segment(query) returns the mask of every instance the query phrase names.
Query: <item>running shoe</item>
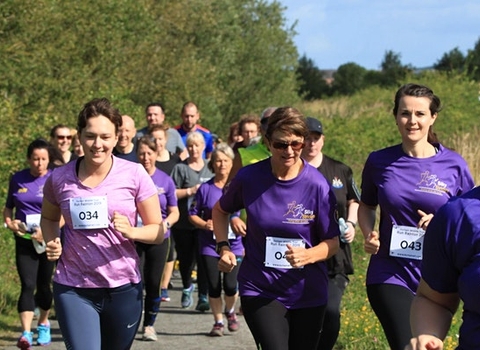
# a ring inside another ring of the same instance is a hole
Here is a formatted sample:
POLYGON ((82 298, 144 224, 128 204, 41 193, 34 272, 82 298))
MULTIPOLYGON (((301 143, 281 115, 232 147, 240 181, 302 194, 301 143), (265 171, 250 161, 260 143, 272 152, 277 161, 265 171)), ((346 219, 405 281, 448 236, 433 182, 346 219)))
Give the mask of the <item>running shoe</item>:
POLYGON ((168 289, 161 289, 161 301, 164 302, 169 302, 171 299, 168 294, 168 289))
POLYGON ((238 331, 239 327, 239 324, 237 320, 236 313, 234 312, 230 312, 232 313, 225 312, 225 315, 227 319, 228 323, 228 329, 231 333, 232 332, 238 331))
POLYGON ((192 283, 189 288, 185 289, 183 289, 181 300, 181 306, 186 309, 191 307, 193 303, 193 298, 192 294, 194 290, 194 286, 192 283))
POLYGON ((50 324, 39 324, 37 328, 38 335, 37 342, 38 345, 43 346, 49 345, 51 343, 51 339, 50 324))
POLYGON ((200 293, 196 308, 197 311, 204 312, 209 310, 210 308, 210 307, 207 296, 200 293))
POLYGON ((17 343, 17 347, 23 350, 31 350, 31 349, 33 342, 33 332, 24 331, 19 339, 17 343))
POLYGON ((208 335, 213 337, 217 337, 225 335, 224 334, 224 324, 222 323, 215 323, 212 329, 208 335))
POLYGON ((157 341, 157 335, 155 330, 153 326, 146 326, 148 327, 144 327, 143 333, 142 340, 147 341, 157 341))

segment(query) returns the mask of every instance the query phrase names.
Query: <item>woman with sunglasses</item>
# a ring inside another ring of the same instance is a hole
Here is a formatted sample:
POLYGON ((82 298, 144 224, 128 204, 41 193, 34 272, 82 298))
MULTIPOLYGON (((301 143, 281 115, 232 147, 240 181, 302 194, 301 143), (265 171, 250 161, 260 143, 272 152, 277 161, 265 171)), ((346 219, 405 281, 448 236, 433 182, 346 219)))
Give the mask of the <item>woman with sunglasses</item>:
POLYGON ((213 210, 213 220, 219 256, 219 269, 224 272, 232 271, 237 263, 235 254, 231 251, 227 236, 229 215, 243 208, 247 211, 247 230, 245 244, 245 255, 238 275, 239 289, 244 316, 259 349, 270 350, 316 349, 320 334, 327 297, 328 277, 324 261, 337 252, 339 243, 339 229, 335 217, 335 196, 323 175, 299 157, 309 132, 304 117, 298 110, 290 107, 283 107, 275 110, 269 118, 265 137, 272 153, 270 158, 240 169, 213 210))
POLYGON ((397 90, 394 100, 393 116, 401 137, 401 143, 371 153, 366 162, 362 175, 361 200, 358 212, 359 225, 365 239, 364 250, 371 255, 366 278, 366 286, 369 302, 381 324, 391 349, 396 350, 403 350, 411 339, 410 314, 410 307, 420 281, 423 250, 423 238, 424 232, 436 211, 452 197, 459 195, 471 189, 475 184, 465 161, 460 155, 440 144, 433 130, 433 126, 441 109, 441 101, 429 87, 416 84, 406 84, 397 90), (381 207, 378 232, 375 228, 377 206, 381 207))
POLYGON ((71 152, 70 149, 72 144, 72 140, 73 136, 72 136, 70 128, 68 126, 61 124, 57 124, 52 128, 50 132, 51 144, 59 151, 62 156, 63 162, 65 164, 72 160, 79 158, 76 154, 71 152))

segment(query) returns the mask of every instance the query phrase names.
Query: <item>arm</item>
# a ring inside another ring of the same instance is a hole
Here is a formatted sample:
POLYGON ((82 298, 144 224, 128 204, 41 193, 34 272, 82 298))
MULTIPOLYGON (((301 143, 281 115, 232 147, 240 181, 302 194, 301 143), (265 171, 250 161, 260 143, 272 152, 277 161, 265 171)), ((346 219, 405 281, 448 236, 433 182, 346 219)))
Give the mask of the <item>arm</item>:
POLYGON ((378 231, 374 231, 375 222, 376 218, 376 207, 368 206, 361 201, 358 210, 358 222, 363 235, 365 239, 364 248, 365 251, 370 254, 376 254, 378 251, 380 246, 379 235, 378 231))
POLYGON ((417 294, 412 302, 410 319, 413 337, 409 346, 405 349, 416 350, 428 350, 443 349, 443 344, 442 339, 445 339, 451 324, 452 318, 458 307, 460 298, 457 293, 440 293, 434 290, 422 279, 417 290, 417 294))
POLYGON ((359 204, 358 202, 353 200, 349 200, 347 204, 347 210, 348 216, 347 214, 346 222, 349 228, 345 235, 345 240, 349 243, 353 242, 355 235, 356 229, 355 231, 355 226, 358 220, 358 212, 359 204))
POLYGON ((307 249, 298 247, 293 247, 287 243, 286 259, 292 266, 297 268, 305 265, 327 260, 327 259, 336 254, 339 248, 339 240, 337 236, 336 237, 325 240, 321 242, 317 245, 307 249))
POLYGON ((213 222, 210 218, 210 220, 204 220, 197 215, 189 215, 189 220, 195 227, 200 229, 213 231, 213 222))
POLYGON ((161 218, 162 218, 158 196, 156 194, 137 204, 137 209, 139 214, 142 219, 144 226, 140 227, 133 227, 131 226, 127 217, 116 212, 113 214, 112 221, 115 229, 121 233, 126 238, 149 244, 159 244, 163 242, 164 236, 164 226, 161 218))
POLYGON ((46 244, 46 252, 48 260, 52 261, 57 260, 60 256, 62 252, 62 247, 61 242, 59 237, 60 231, 60 222, 62 219, 60 207, 53 204, 47 200, 48 199, 43 198, 41 214, 41 220, 40 225, 42 232, 43 238, 46 244))
MULTIPOLYGON (((219 201, 217 201, 212 210, 212 216, 214 232, 216 237, 216 242, 228 241, 228 225, 230 213, 224 211, 220 206, 219 201)), ((219 253, 220 257, 218 265, 220 271, 225 272, 230 272, 237 264, 235 255, 231 251, 228 247, 222 247, 222 249, 219 253)))
POLYGON ((21 220, 13 219, 13 209, 5 207, 4 208, 3 213, 4 221, 5 225, 6 223, 6 228, 7 228, 14 232, 15 234, 20 236, 24 234, 23 229, 18 225, 22 222, 19 221, 21 220))
POLYGON ((200 186, 200 184, 195 185, 195 186, 187 188, 182 188, 176 189, 176 195, 178 199, 186 198, 187 197, 194 196, 200 186))
POLYGON ((166 226, 166 222, 167 222, 172 226, 179 221, 179 211, 178 206, 168 206, 167 208, 167 212, 168 214, 164 221, 164 232, 168 231, 167 230, 166 226))
POLYGON ((230 183, 231 181, 242 167, 242 163, 241 156, 239 152, 235 152, 235 157, 233 161, 232 168, 230 172, 226 184, 230 183))

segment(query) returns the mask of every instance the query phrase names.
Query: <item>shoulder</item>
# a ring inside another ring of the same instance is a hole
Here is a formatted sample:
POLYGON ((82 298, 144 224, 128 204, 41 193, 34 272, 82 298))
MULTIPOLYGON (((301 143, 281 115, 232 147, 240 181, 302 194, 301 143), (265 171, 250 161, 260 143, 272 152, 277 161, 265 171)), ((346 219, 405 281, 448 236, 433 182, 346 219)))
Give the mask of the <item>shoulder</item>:
POLYGON ((351 168, 342 162, 326 155, 324 155, 324 159, 323 159, 322 163, 324 162, 328 165, 334 167, 343 171, 351 171, 351 168))
POLYGON ((438 149, 438 153, 441 158, 447 158, 450 160, 454 160, 459 163, 463 165, 464 164, 466 164, 466 162, 462 156, 454 150, 447 148, 441 144, 437 144, 438 149))
POLYGON ((211 137, 211 133, 210 130, 205 127, 201 125, 197 124, 196 127, 196 131, 198 131, 204 134, 209 134, 211 137))

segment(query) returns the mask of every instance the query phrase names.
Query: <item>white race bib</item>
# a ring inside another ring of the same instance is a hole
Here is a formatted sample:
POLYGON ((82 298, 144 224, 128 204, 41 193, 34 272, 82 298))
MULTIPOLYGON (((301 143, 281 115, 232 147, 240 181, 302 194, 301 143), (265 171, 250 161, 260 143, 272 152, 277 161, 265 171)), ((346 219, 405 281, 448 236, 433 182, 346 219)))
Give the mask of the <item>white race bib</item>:
POLYGON ((74 230, 75 229, 88 229, 107 228, 109 224, 108 215, 107 196, 93 196, 91 197, 79 197, 70 199, 70 211, 74 230))
POLYGON ((395 257, 413 259, 418 260, 422 260, 423 254, 423 244, 425 231, 423 229, 409 226, 394 225, 392 229, 391 241, 390 248, 390 256, 395 257))
POLYGON ((40 227, 41 214, 27 214, 26 217, 26 223, 29 232, 32 232, 35 227, 40 227))
POLYGON ((266 237, 265 267, 268 267, 280 269, 294 269, 289 262, 285 259, 285 253, 288 249, 285 245, 289 244, 294 247, 301 247, 305 248, 305 242, 301 239, 286 238, 272 237, 266 237))

